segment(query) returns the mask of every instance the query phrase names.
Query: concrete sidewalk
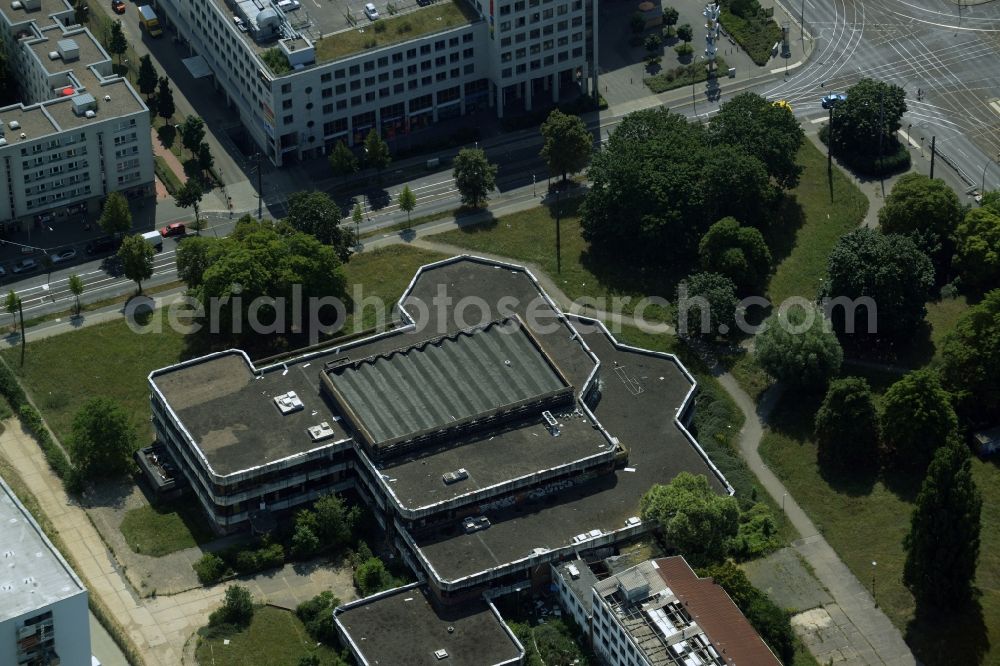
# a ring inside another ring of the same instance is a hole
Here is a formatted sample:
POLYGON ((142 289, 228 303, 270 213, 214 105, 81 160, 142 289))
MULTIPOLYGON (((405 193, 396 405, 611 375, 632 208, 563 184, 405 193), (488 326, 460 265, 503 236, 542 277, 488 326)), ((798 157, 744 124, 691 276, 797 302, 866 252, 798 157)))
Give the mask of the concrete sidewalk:
POLYGON ((758 448, 768 416, 780 397, 780 388, 768 389, 757 407, 728 372, 717 378, 743 412, 746 420, 739 439, 740 450, 747 464, 776 503, 784 506, 786 516, 802 537, 792 544, 812 568, 816 576, 835 601, 823 607, 829 618, 816 632, 808 634, 804 641, 820 663, 882 665, 900 666, 916 664, 916 660, 899 631, 876 605, 867 588, 861 584, 819 532, 816 527, 759 455, 758 448))

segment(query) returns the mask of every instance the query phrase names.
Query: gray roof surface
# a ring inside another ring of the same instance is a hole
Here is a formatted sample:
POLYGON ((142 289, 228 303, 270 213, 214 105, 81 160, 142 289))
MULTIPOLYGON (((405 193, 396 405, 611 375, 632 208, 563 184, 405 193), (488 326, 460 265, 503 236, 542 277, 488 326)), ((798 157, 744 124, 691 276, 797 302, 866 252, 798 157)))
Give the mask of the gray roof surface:
POLYGON ((459 521, 445 529, 413 536, 421 552, 443 579, 454 580, 528 556, 536 546, 553 549, 569 545, 573 536, 594 529, 609 531, 623 527, 626 518, 639 515, 639 499, 654 483, 667 483, 682 471, 704 474, 713 488, 722 493, 727 491, 705 461, 675 424, 674 415, 692 385, 675 362, 660 356, 617 348, 599 327, 576 323, 577 329, 602 362, 602 395, 594 410, 596 416, 629 452, 629 471, 622 470, 577 484, 554 495, 500 511, 485 513, 491 522, 489 529, 465 535, 459 521))
POLYGON ((416 509, 539 471, 565 465, 602 452, 611 453, 611 444, 589 418, 571 404, 568 409, 552 410, 560 428, 560 436, 552 437, 539 413, 528 419, 448 442, 440 447, 419 451, 411 455, 382 461, 378 469, 392 478, 391 487, 399 502, 406 508, 416 509), (460 468, 467 469, 470 478, 448 485, 443 484, 442 475, 460 468))
POLYGON ((586 615, 592 615, 593 593, 593 588, 599 581, 587 563, 580 558, 559 564, 556 568, 565 585, 570 589, 581 605, 586 615), (578 578, 573 578, 567 569, 572 564, 579 572, 578 578))
POLYGON ((302 453, 347 437, 347 433, 332 417, 319 391, 319 373, 323 363, 305 361, 287 364, 288 373, 279 365, 256 380, 242 353, 230 352, 167 371, 153 377, 154 382, 197 443, 216 474, 226 475, 302 453), (280 413, 272 398, 294 390, 305 406, 302 410, 286 415, 280 413), (324 421, 336 430, 333 437, 320 443, 313 442, 305 429, 324 421))
POLYGON ((416 588, 410 587, 372 601, 363 601, 337 614, 337 618, 367 662, 372 665, 394 666, 399 665, 429 666, 443 663, 449 666, 488 666, 511 662, 519 657, 520 651, 500 620, 483 600, 445 607, 432 604, 424 587, 416 588), (442 662, 435 657, 434 651, 445 648, 449 656, 442 662))
POLYGON ((60 554, 49 541, 33 518, 16 497, 7 484, 0 478, 0 521, 3 537, 0 541, 0 623, 37 609, 84 592, 85 588, 60 554))
POLYGON ((514 318, 469 331, 462 331, 406 348, 364 359, 354 360, 328 371, 328 375, 375 444, 407 438, 423 431, 434 430, 518 404, 539 399, 565 389, 566 384, 514 318))

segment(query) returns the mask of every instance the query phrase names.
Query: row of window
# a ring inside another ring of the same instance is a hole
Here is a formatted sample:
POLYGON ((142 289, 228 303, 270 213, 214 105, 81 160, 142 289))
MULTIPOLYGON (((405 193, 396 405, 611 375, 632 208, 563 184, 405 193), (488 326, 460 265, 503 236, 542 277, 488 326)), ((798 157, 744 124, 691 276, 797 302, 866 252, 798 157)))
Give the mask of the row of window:
MULTIPOLYGON (((348 100, 344 98, 334 103, 323 104, 322 113, 326 115, 345 110, 349 107, 356 107, 371 103, 379 99, 384 99, 401 94, 408 90, 413 91, 422 86, 428 86, 451 79, 455 79, 475 73, 474 63, 469 63, 461 69, 455 67, 448 72, 439 72, 434 76, 424 76, 420 80, 414 79, 409 80, 406 84, 398 83, 391 87, 381 87, 377 92, 373 91, 353 96, 348 100)), ((287 114, 281 118, 284 125, 290 125, 294 123, 294 114, 287 114)), ((308 121, 307 126, 312 127, 314 121, 308 121)), ((312 108, 307 103, 307 109, 312 108)))
MULTIPOLYGON (((513 28, 521 28, 526 26, 527 22, 527 17, 517 17, 513 22, 513 28)), ((501 21, 499 25, 499 29, 502 34, 510 31, 512 26, 512 21, 501 21)), ((583 16, 574 16, 570 21, 570 25, 574 27, 578 27, 583 25, 583 16)), ((536 13, 531 20, 532 24, 536 23, 538 20, 536 13)), ((556 25, 559 25, 564 22, 560 22, 556 25)))
POLYGON ((49 203, 61 200, 65 198, 74 198, 80 196, 91 194, 91 185, 87 185, 66 192, 60 191, 45 195, 32 199, 27 200, 25 208, 30 209, 44 207, 49 203))
MULTIPOLYGON (((567 62, 570 58, 570 52, 564 51, 558 54, 558 58, 552 55, 545 56, 543 59, 537 59, 527 63, 517 64, 515 68, 504 68, 501 72, 501 78, 510 78, 515 74, 520 75, 526 73, 529 69, 533 71, 553 65, 556 62, 567 62)), ((572 52, 572 58, 578 58, 582 57, 582 48, 575 48, 572 52)))
MULTIPOLYGON (((506 51, 501 54, 501 62, 505 63, 515 59, 521 60, 525 58, 529 55, 537 55, 544 51, 552 51, 556 46, 563 47, 568 46, 570 41, 570 37, 565 35, 555 39, 547 39, 542 42, 534 44, 529 47, 522 47, 512 51, 506 51)), ((579 42, 583 40, 583 32, 572 34, 572 42, 579 42)))
MULTIPOLYGON (((554 15, 560 16, 569 14, 570 8, 570 4, 559 4, 556 8, 549 8, 545 9, 541 12, 532 12, 530 15, 530 21, 535 24, 540 20, 552 19, 554 15)), ((520 1, 510 4, 502 4, 499 8, 499 16, 505 16, 509 15, 513 12, 520 12, 525 10, 525 2, 520 1)), ((576 11, 582 9, 582 0, 577 0, 573 4, 573 10, 576 11)), ((537 3, 530 6, 536 7, 537 3)))
POLYGON ((63 187, 81 182, 89 181, 90 177, 89 171, 81 174, 77 174, 69 177, 50 182, 46 182, 40 183, 34 186, 24 188, 24 192, 26 196, 30 196, 34 194, 44 192, 48 190, 58 189, 63 187))

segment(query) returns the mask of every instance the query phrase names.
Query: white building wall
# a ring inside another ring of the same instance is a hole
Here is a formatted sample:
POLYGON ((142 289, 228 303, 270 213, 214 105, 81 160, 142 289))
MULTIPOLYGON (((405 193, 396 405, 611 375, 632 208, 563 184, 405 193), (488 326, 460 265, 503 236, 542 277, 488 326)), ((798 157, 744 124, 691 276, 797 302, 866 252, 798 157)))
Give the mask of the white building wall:
POLYGON ((75 595, 0 623, 0 664, 18 666, 18 630, 24 627, 25 621, 48 611, 52 612, 52 621, 55 653, 60 657, 60 666, 91 666, 91 654, 90 629, 88 610, 88 596, 85 590, 75 595))

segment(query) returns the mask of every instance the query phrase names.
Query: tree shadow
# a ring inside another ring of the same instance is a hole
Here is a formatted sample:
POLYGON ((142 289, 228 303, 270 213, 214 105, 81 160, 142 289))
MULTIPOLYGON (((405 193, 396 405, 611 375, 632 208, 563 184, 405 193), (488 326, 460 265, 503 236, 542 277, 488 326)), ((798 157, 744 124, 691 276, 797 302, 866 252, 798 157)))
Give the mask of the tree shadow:
POLYGON ((989 630, 984 621, 982 607, 979 600, 975 599, 966 608, 955 611, 944 612, 937 608, 931 609, 918 605, 916 617, 907 624, 905 631, 905 639, 920 663, 930 666, 951 666, 955 664, 982 664, 990 648, 989 630))
POLYGON ((823 463, 818 461, 817 465, 820 475, 829 486, 837 493, 851 497, 862 497, 870 495, 878 478, 878 464, 877 460, 866 466, 853 466, 849 468, 836 467, 832 465, 823 463))
POLYGON ((489 209, 483 208, 477 208, 462 206, 455 214, 456 223, 461 231, 470 235, 487 232, 495 229, 499 223, 498 219, 489 209))
POLYGON ((902 500, 913 503, 922 486, 925 476, 926 466, 919 469, 887 469, 883 471, 882 478, 885 487, 902 500))
POLYGON ((794 194, 785 194, 776 204, 774 212, 770 217, 770 223, 764 225, 761 230, 767 244, 771 251, 774 265, 778 265, 781 261, 790 255, 795 246, 797 231, 804 225, 806 220, 803 208, 794 194))
POLYGON ((164 125, 157 129, 157 136, 162 146, 168 150, 172 148, 177 134, 175 126, 167 124, 169 125, 164 125))
POLYGON ((936 349, 931 337, 932 331, 930 324, 925 320, 921 321, 913 331, 900 338, 867 333, 866 313, 859 309, 859 315, 855 325, 866 332, 842 333, 838 335, 846 357, 859 360, 897 365, 912 368, 925 367, 934 357, 936 349))
POLYGON ((386 207, 390 204, 391 200, 390 193, 384 188, 381 187, 373 189, 369 189, 366 193, 368 201, 368 205, 371 210, 380 210, 386 207))

